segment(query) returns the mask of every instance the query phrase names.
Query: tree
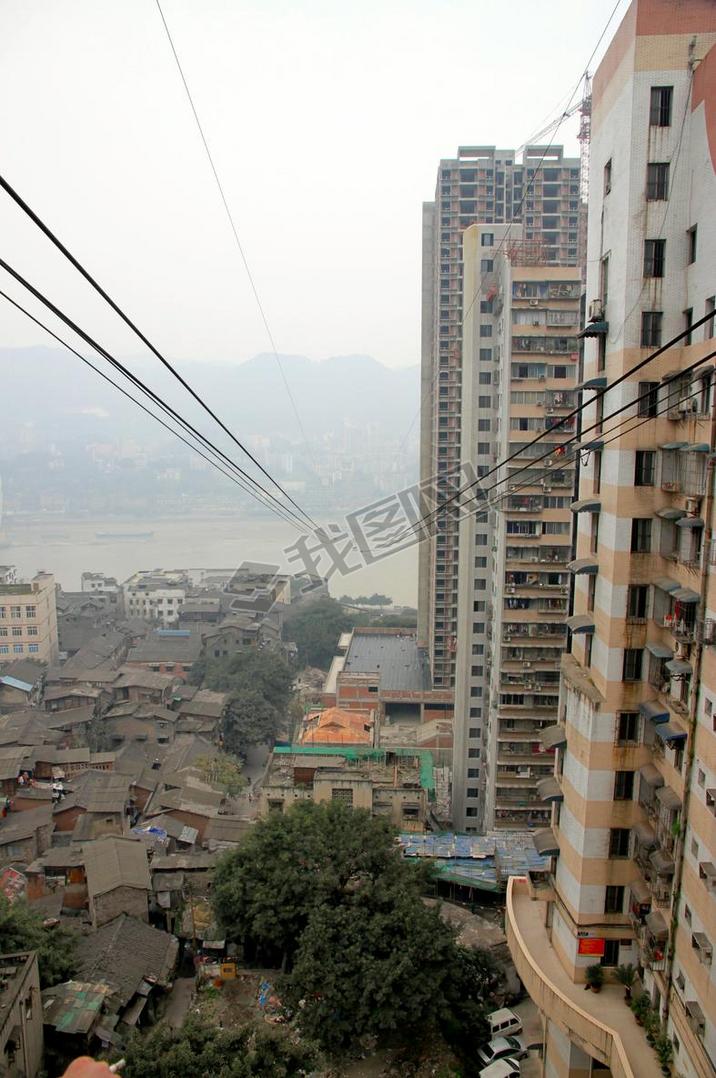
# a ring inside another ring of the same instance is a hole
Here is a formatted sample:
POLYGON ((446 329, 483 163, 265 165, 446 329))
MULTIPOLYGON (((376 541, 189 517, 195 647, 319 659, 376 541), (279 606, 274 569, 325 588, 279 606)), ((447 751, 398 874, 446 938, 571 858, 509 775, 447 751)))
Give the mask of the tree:
POLYGON ((157 1027, 147 1036, 134 1035, 124 1053, 126 1060, 125 1078, 200 1078, 205 1075, 215 1078, 280 1078, 308 1073, 318 1062, 317 1051, 306 1043, 296 1044, 286 1037, 280 1037, 260 1027, 244 1026, 223 1030, 208 1026, 192 1015, 178 1031, 164 1024, 157 1027))
POLYGON ((12 904, 0 893, 0 953, 9 953, 32 950, 37 951, 41 986, 47 988, 71 978, 75 969, 75 956, 76 936, 74 932, 59 925, 44 927, 42 918, 21 898, 12 904))
POLYGON ((313 910, 325 904, 334 905, 344 900, 346 889, 358 880, 381 880, 383 886, 406 886, 413 880, 413 869, 402 860, 394 842, 394 834, 388 822, 334 801, 320 806, 310 801, 296 803, 287 813, 271 815, 254 827, 241 847, 228 853, 217 866, 212 893, 215 912, 230 938, 243 942, 250 951, 256 952, 266 961, 289 966, 313 910))
POLYGON ((298 1020, 301 1032, 335 1054, 366 1035, 384 1038, 398 1032, 410 1036, 415 1031, 427 1036, 435 1031, 441 1018, 444 986, 450 975, 454 946, 452 933, 435 909, 426 907, 410 889, 386 888, 380 881, 366 883, 339 906, 323 905, 314 911, 301 937, 293 969, 280 988, 286 1002, 299 1010, 298 1020))
POLYGON ((347 616, 339 602, 327 596, 323 596, 315 600, 304 603, 289 611, 284 620, 283 634, 284 639, 293 641, 297 644, 299 661, 302 666, 314 666, 327 670, 336 651, 340 634, 349 631, 356 622, 356 617, 347 616))
POLYGON ((283 725, 282 717, 266 698, 258 690, 248 689, 241 693, 233 696, 223 723, 223 732, 224 744, 229 752, 243 754, 247 747, 254 744, 272 743, 283 725))
POLYGON ((226 753, 219 753, 215 756, 201 757, 197 759, 194 766, 199 770, 203 778, 209 783, 220 788, 230 796, 234 796, 246 786, 246 780, 242 774, 240 761, 226 753))

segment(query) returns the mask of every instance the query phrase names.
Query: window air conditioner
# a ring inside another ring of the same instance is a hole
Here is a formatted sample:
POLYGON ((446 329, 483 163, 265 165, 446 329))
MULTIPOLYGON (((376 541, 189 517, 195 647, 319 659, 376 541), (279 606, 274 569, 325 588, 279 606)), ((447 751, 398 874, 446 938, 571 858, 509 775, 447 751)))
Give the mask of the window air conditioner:
POLYGON ((686 513, 690 516, 694 516, 698 513, 699 509, 700 499, 695 497, 686 498, 686 513))
POLYGON ((597 299, 590 301, 588 315, 590 323, 603 320, 604 310, 604 306, 601 299, 597 299))
POLYGON ((689 648, 687 643, 681 642, 677 642, 675 648, 675 658, 682 660, 688 659, 689 655, 689 648))
POLYGON ((533 307, 535 307, 539 306, 539 299, 534 299, 534 298, 529 300, 529 305, 533 307))

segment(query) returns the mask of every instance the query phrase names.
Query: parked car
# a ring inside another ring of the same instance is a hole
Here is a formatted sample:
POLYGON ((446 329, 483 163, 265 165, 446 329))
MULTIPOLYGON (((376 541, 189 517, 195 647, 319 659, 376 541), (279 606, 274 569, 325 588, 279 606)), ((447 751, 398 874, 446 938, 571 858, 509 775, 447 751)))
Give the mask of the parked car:
POLYGON ((490 1032, 490 1038, 501 1037, 518 1034, 522 1032, 522 1021, 515 1013, 507 1008, 502 1008, 493 1012, 486 1017, 490 1032))
POLYGON ((504 1057, 491 1064, 487 1067, 479 1071, 479 1078, 520 1078, 520 1064, 518 1060, 512 1057, 504 1057))
POLYGON ((520 1038, 512 1036, 494 1038, 477 1051, 477 1059, 484 1068, 499 1059, 508 1056, 521 1060, 527 1053, 527 1046, 520 1038))

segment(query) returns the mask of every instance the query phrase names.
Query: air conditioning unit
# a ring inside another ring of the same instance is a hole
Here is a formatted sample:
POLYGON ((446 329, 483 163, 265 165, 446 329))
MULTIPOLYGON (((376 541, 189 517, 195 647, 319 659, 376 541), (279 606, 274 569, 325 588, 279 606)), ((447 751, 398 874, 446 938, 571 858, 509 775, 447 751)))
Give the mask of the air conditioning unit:
POLYGON ((529 305, 533 307, 535 307, 539 306, 539 299, 534 299, 534 298, 529 300, 529 305))
POLYGON ((680 414, 691 414, 696 412, 698 407, 697 401, 694 399, 685 399, 678 402, 677 408, 680 414))
POLYGON ((546 375, 539 375, 538 378, 538 380, 542 382, 546 381, 546 375))
POLYGON ((697 497, 686 498, 686 513, 690 516, 694 516, 699 512, 700 499, 697 497))
POLYGON ((687 660, 689 656, 689 647, 687 643, 683 642, 677 642, 675 648, 675 658, 682 660, 687 660))
POLYGON ((591 301, 590 300, 588 318, 590 322, 595 322, 603 320, 604 314, 604 305, 601 299, 596 299, 591 301))

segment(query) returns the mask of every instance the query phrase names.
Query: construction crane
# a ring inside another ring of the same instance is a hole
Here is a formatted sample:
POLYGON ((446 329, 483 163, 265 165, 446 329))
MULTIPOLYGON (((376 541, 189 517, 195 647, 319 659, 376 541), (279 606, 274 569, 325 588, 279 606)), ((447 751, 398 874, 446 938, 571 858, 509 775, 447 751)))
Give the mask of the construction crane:
POLYGON ((592 103, 590 74, 586 71, 583 82, 583 91, 581 100, 568 108, 549 124, 533 136, 517 152, 524 150, 526 146, 539 144, 541 140, 555 132, 565 120, 577 113, 581 114, 578 138, 580 145, 580 198, 583 204, 588 204, 589 182, 589 165, 591 130, 591 107, 592 103))

